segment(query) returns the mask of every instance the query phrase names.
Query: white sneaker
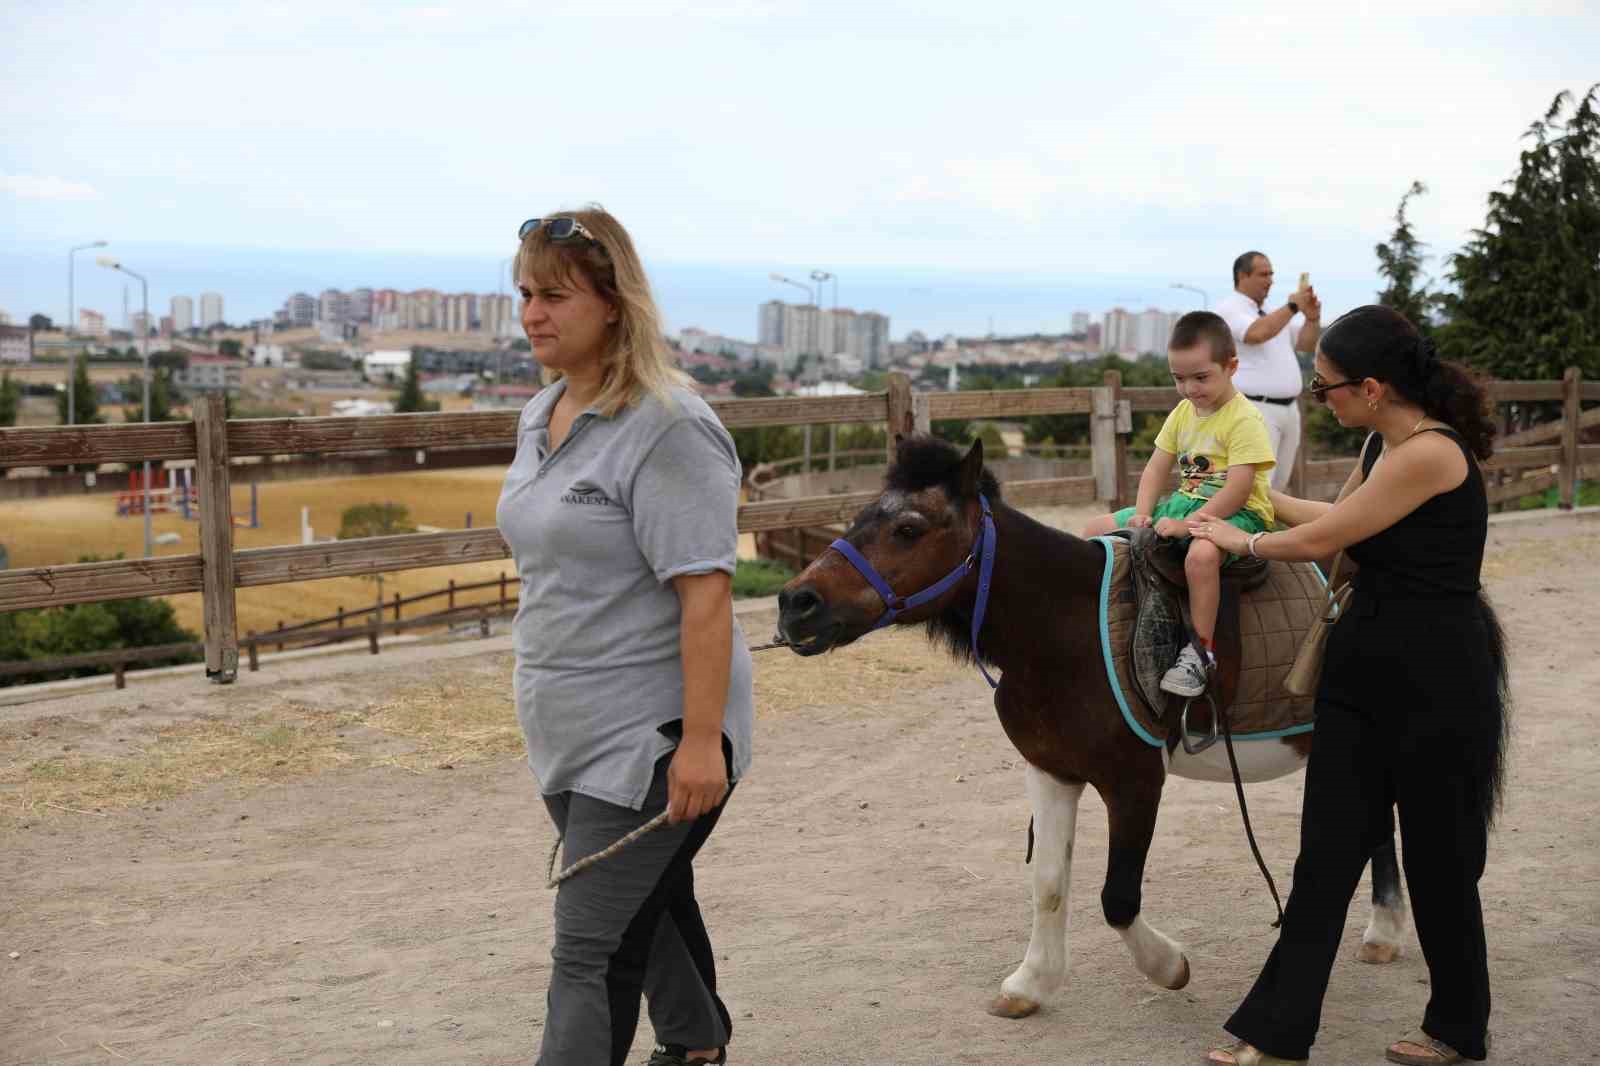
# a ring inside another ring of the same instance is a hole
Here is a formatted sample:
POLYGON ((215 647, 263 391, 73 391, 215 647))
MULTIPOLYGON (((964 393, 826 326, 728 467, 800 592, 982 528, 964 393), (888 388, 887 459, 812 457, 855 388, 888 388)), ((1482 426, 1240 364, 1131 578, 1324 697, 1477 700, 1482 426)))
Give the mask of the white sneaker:
POLYGON ((1163 676, 1159 687, 1166 692, 1187 697, 1195 697, 1204 693, 1208 684, 1209 676, 1206 662, 1192 644, 1185 644, 1176 662, 1163 676))

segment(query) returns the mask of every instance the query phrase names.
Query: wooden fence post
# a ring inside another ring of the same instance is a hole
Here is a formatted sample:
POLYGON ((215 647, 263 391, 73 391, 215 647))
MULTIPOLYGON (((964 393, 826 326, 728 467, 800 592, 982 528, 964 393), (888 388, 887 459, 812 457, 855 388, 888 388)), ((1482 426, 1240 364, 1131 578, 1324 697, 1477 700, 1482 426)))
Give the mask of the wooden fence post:
POLYGON ((507 584, 506 575, 503 570, 499 576, 499 605, 502 609, 506 607, 507 603, 507 584))
MULTIPOLYGON (((280 641, 276 644, 277 652, 282 653, 284 650, 284 644, 280 641)), ((277 630, 281 631, 285 628, 283 623, 281 620, 277 622, 277 630)))
POLYGON ((1103 386, 1091 389, 1091 421, 1090 426, 1091 462, 1096 484, 1096 499, 1106 501, 1113 510, 1118 507, 1118 478, 1116 470, 1118 455, 1116 436, 1116 406, 1111 388, 1103 386))
POLYGON ((909 376, 900 372, 892 372, 887 377, 887 405, 886 418, 887 434, 886 445, 888 462, 893 463, 896 456, 896 435, 909 435, 915 431, 912 394, 909 376))
POLYGON ((1128 436, 1131 432, 1131 411, 1126 429, 1122 423, 1124 401, 1122 399, 1122 376, 1119 370, 1108 370, 1103 373, 1103 384, 1111 393, 1111 409, 1113 414, 1114 494, 1110 510, 1117 510, 1130 503, 1129 479, 1127 467, 1128 457, 1128 436))
POLYGON ((447 609, 453 610, 456 605, 456 583, 453 578, 448 581, 447 600, 447 609))
POLYGON ((252 629, 247 636, 248 662, 250 672, 259 671, 259 645, 255 638, 255 633, 252 629))
POLYGON ((1561 444, 1562 450, 1559 474, 1559 508, 1570 511, 1576 503, 1578 481, 1581 408, 1581 369, 1577 367, 1568 367, 1563 377, 1563 420, 1561 444))
POLYGON ((1289 495, 1301 498, 1309 498, 1306 483, 1306 467, 1309 442, 1305 429, 1307 421, 1308 407, 1306 395, 1303 391, 1295 401, 1301 428, 1300 441, 1286 488, 1289 495))
POLYGON ((345 625, 345 612, 343 607, 340 604, 337 608, 337 628, 342 630, 345 625))
POLYGON ((394 595, 394 620, 398 622, 401 618, 402 598, 401 594, 398 590, 394 595))
POLYGON ((225 396, 216 392, 203 397, 193 408, 197 450, 196 483, 203 502, 200 515, 200 552, 202 559, 204 641, 207 678, 215 684, 234 683, 239 665, 231 498, 225 396))

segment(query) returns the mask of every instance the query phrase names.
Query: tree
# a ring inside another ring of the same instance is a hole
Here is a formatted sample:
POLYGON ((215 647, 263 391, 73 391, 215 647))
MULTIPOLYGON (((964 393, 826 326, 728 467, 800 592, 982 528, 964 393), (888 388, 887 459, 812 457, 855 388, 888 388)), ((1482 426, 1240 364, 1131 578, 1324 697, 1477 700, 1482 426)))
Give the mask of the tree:
POLYGON ((242 343, 236 339, 228 338, 220 341, 218 345, 218 351, 221 356, 238 359, 243 357, 242 343))
POLYGON ((1421 332, 1430 333, 1432 326, 1432 307, 1436 298, 1428 292, 1426 279, 1422 278, 1423 249, 1427 246, 1416 238, 1406 214, 1409 199, 1426 193, 1426 187, 1421 181, 1414 181, 1402 197, 1395 213, 1396 226, 1388 241, 1374 246, 1379 263, 1379 272, 1387 281, 1386 287, 1378 294, 1379 303, 1403 313, 1421 332))
MULTIPOLYGON (((153 423, 181 420, 172 412, 175 390, 166 371, 152 368, 150 375, 150 413, 148 421, 153 423)), ((124 422, 145 422, 143 410, 143 381, 140 375, 131 375, 123 380, 122 388, 124 399, 135 399, 134 403, 124 409, 124 422)))
POLYGON ((149 361, 151 368, 172 372, 188 369, 189 364, 189 357, 187 353, 173 350, 162 350, 151 354, 149 361))
POLYGON ((412 533, 417 532, 416 526, 410 521, 408 509, 403 504, 389 503, 366 503, 346 508, 341 514, 341 526, 337 537, 341 540, 412 533))
POLYGON ((53 331, 54 326, 51 318, 41 313, 35 313, 29 316, 29 329, 35 332, 48 331, 53 331))
POLYGON ((21 389, 18 383, 14 381, 8 370, 0 379, 0 426, 12 426, 16 424, 20 405, 21 389))
MULTIPOLYGON (((0 613, 0 661, 50 659, 92 652, 198 641, 200 637, 178 624, 173 606, 164 599, 136 598, 132 599, 0 613)), ((0 682, 0 686, 105 672, 113 668, 104 666, 30 675, 0 682)), ((197 656, 179 655, 160 661, 164 664, 190 661, 197 656)), ((98 556, 86 556, 78 562, 99 562, 98 556)))
POLYGON ((1500 379, 1558 379, 1566 366, 1578 365, 1585 375, 1600 377, 1600 162, 1600 112, 1596 111, 1598 83, 1579 101, 1566 91, 1557 95, 1543 117, 1532 124, 1524 138, 1533 143, 1520 154, 1520 169, 1504 190, 1491 192, 1485 224, 1450 261, 1449 274, 1459 290, 1442 301, 1447 319, 1437 333, 1443 355, 1470 363, 1500 379))
POLYGON ((438 411, 441 406, 439 402, 425 399, 421 391, 417 357, 414 353, 412 359, 408 362, 404 379, 400 393, 395 403, 395 412, 402 413, 438 411))
MULTIPOLYGON (((74 403, 73 415, 76 424, 103 424, 106 419, 99 413, 96 391, 89 378, 87 360, 78 360, 76 366, 71 387, 73 391, 74 403)), ((59 422, 67 425, 68 417, 68 401, 66 392, 62 392, 57 398, 59 422)))

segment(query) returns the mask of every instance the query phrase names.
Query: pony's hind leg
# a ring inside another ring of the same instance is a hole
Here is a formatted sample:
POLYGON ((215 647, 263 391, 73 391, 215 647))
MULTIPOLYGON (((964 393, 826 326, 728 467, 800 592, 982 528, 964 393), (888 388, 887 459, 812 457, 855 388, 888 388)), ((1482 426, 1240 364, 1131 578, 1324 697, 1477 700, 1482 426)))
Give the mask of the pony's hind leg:
POLYGON ((1183 988, 1190 979, 1190 965, 1180 946, 1146 921, 1142 914, 1142 883, 1145 864, 1153 834, 1160 795, 1159 780, 1155 789, 1105 796, 1110 824, 1108 867, 1101 900, 1106 920, 1122 937, 1139 971, 1159 986, 1173 990, 1183 988))
POLYGON ((1400 955, 1407 922, 1407 907, 1392 832, 1389 838, 1371 857, 1372 885, 1372 915, 1357 953, 1358 961, 1380 964, 1392 962, 1400 955))
POLYGON ((1064 978, 1066 959, 1067 902, 1078 805, 1084 786, 1083 782, 1065 783, 1029 763, 1025 770, 1026 787, 1034 822, 1035 846, 1032 861, 1033 922, 1029 945, 1021 965, 1003 981, 999 996, 989 1005, 991 1015, 1018 1019, 1036 1012, 1044 998, 1058 988, 1064 978))

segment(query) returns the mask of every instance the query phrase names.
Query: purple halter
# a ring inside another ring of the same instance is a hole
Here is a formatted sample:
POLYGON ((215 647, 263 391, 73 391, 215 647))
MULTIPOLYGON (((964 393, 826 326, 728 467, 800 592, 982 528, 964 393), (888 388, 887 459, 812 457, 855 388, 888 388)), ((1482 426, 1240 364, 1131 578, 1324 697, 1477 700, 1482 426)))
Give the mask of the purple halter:
POLYGON ((875 630, 891 624, 899 614, 939 598, 967 576, 976 564, 979 572, 979 585, 971 624, 970 639, 974 660, 992 689, 998 685, 983 666, 979 650, 979 634, 985 615, 990 591, 996 541, 995 527, 989 502, 981 493, 979 499, 982 511, 979 531, 972 550, 963 562, 938 582, 909 597, 901 598, 865 557, 843 538, 834 540, 829 546, 840 553, 878 593, 885 603, 885 610, 871 628, 875 630))

